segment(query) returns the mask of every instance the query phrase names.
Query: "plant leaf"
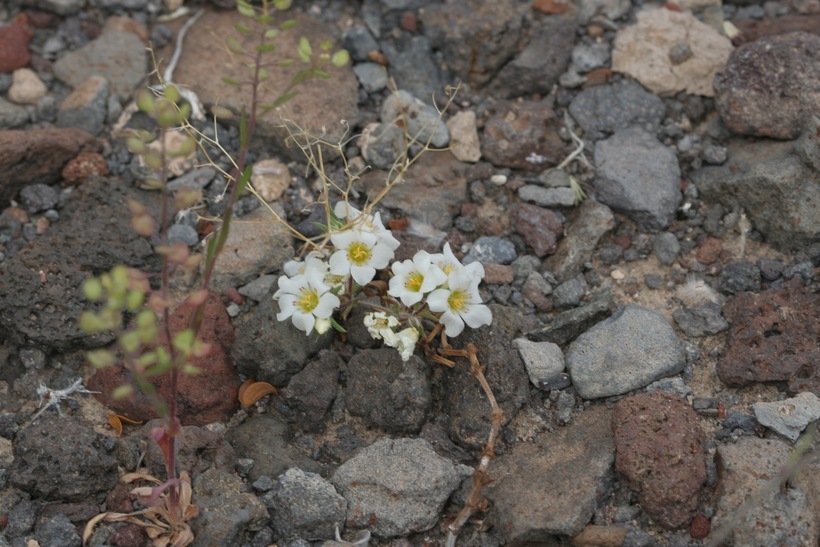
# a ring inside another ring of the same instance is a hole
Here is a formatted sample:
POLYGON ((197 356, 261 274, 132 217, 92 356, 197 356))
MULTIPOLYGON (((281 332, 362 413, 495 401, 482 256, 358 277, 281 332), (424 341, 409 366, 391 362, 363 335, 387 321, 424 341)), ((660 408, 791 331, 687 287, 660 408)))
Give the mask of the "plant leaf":
POLYGON ((333 65, 337 67, 341 67, 347 65, 350 60, 350 56, 348 50, 343 49, 334 53, 331 61, 333 65))
POLYGON ((299 56, 304 63, 310 63, 312 55, 312 49, 311 45, 309 41, 305 36, 300 37, 297 49, 297 52, 299 56))
POLYGON ((263 397, 270 394, 276 394, 277 392, 276 388, 267 382, 255 382, 245 387, 241 394, 239 397, 239 401, 242 406, 246 408, 251 406, 261 399, 263 397))

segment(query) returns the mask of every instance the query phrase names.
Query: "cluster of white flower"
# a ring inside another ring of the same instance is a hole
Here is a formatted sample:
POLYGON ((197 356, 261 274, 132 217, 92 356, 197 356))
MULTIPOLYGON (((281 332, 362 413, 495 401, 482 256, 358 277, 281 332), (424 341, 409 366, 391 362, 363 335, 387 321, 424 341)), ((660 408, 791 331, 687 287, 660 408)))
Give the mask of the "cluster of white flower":
MULTIPOLYGON (((323 334, 332 324, 332 314, 341 304, 340 296, 351 279, 361 287, 373 280, 377 271, 386 268, 392 259, 399 243, 382 223, 379 213, 369 215, 354 208, 345 202, 338 202, 334 208, 334 215, 349 228, 331 232, 330 240, 334 249, 328 260, 318 251, 310 252, 304 262, 290 261, 284 265, 285 275, 280 277, 274 298, 278 300, 280 309, 276 319, 283 321, 290 318, 296 327, 308 334, 314 330, 323 334)), ((449 337, 459 336, 466 324, 472 328, 490 324, 493 317, 488 307, 482 303, 478 290, 485 271, 480 263, 462 265, 446 243, 442 253, 433 254, 420 250, 412 259, 393 263, 387 294, 408 308, 407 314, 392 315, 385 310, 365 315, 365 325, 374 338, 383 340, 386 345, 397 348, 404 360, 409 359, 419 338, 420 321, 413 322, 398 332, 394 331, 409 317, 427 310, 433 312, 449 337)))

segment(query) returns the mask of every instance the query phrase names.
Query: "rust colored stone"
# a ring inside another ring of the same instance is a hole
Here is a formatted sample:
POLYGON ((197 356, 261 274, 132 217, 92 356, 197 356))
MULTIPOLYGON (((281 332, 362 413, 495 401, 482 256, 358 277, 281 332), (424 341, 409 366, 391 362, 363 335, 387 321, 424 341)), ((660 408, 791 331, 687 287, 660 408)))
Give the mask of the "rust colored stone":
POLYGON ((759 20, 752 19, 740 21, 736 23, 737 28, 741 31, 742 43, 752 42, 762 37, 786 34, 792 32, 807 32, 820 35, 820 14, 792 14, 774 18, 766 18, 759 20))
POLYGON ((485 284, 509 284, 514 281, 515 273, 512 267, 507 265, 495 264, 489 263, 483 265, 485 273, 484 280, 485 284))
MULTIPOLYGON (((199 369, 199 375, 180 375, 178 403, 181 422, 185 425, 202 425, 229 419, 236 407, 239 378, 230 357, 230 350, 234 337, 234 332, 223 303, 217 295, 211 294, 206 302, 199 337, 210 346, 204 356, 192 358, 191 364, 199 369)), ((116 387, 133 381, 130 372, 118 366, 99 370, 89 380, 89 389, 102 392, 97 397, 108 409, 132 419, 147 420, 157 416, 154 406, 148 398, 139 393, 127 398, 115 400, 110 395, 116 387)), ((171 316, 169 323, 172 334, 187 328, 194 307, 184 303, 171 316)), ((167 397, 170 389, 170 375, 166 374, 152 380, 160 395, 167 397)))
POLYGON ((481 148, 485 158, 497 166, 523 169, 529 171, 540 171, 561 161, 564 156, 564 145, 558 133, 559 123, 554 111, 540 102, 532 101, 499 101, 493 106, 491 114, 485 125, 481 140, 481 148))
POLYGON ((66 163, 82 151, 99 150, 99 144, 94 137, 83 131, 71 128, 52 128, 48 129, 16 130, 0 131, 0 171, 3 175, 0 179, 0 207, 5 207, 14 199, 23 186, 35 182, 50 184, 57 182, 66 163))
POLYGON ((666 392, 656 391, 626 398, 615 405, 612 416, 612 427, 615 435, 616 455, 616 469, 628 479, 631 488, 639 493, 640 504, 645 511, 662 526, 668 529, 677 529, 685 527, 692 521, 697 505, 698 491, 706 481, 706 471, 704 449, 705 435, 700 425, 700 419, 693 409, 680 397, 666 392))
POLYGON ((803 288, 799 279, 794 279, 781 288, 767 291, 761 294, 744 293, 731 298, 724 307, 724 314, 730 324, 727 339, 727 350, 717 364, 717 373, 722 382, 730 386, 744 386, 756 382, 786 382, 789 395, 808 390, 820 396, 820 346, 817 341, 820 336, 820 296, 803 288))
POLYGON ((62 184, 65 186, 71 186, 79 184, 87 178, 91 176, 103 176, 109 173, 108 165, 103 156, 95 152, 83 152, 68 162, 62 171, 62 184))
POLYGON ((527 244, 531 246, 538 257, 542 257, 546 255, 555 253, 559 236, 563 231, 563 225, 558 216, 551 210, 528 203, 518 202, 511 212, 511 219, 514 230, 522 236, 527 244))
POLYGON ((419 24, 418 17, 412 12, 405 12, 401 17, 399 24, 401 29, 411 33, 417 33, 419 29, 419 24))
POLYGON ((34 27, 40 29, 52 29, 57 28, 62 21, 61 17, 54 13, 36 10, 27 10, 25 13, 29 24, 34 27))
POLYGON ((696 255, 698 261, 704 264, 711 264, 718 260, 723 249, 721 241, 715 238, 709 237, 698 249, 696 255))
POLYGON ((11 24, 4 26, 0 26, 0 73, 10 73, 19 68, 25 67, 29 63, 31 56, 27 46, 33 35, 33 31, 27 26, 28 20, 27 16, 22 13, 15 17, 11 24))
POLYGON ((690 534, 693 539, 703 539, 708 536, 711 530, 711 522, 702 513, 698 512, 695 516, 690 526, 690 534))

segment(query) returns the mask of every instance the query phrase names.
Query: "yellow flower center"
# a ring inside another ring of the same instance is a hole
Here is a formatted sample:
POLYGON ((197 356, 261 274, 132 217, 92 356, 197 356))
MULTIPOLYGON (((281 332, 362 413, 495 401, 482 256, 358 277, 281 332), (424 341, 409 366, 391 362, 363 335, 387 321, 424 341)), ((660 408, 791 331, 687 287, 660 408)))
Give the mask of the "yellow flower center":
POLYGON ((301 292, 301 298, 296 303, 297 307, 304 313, 312 312, 319 304, 319 296, 315 290, 303 289, 301 292))
POLYGON ((369 262, 372 253, 370 249, 366 244, 359 242, 354 242, 349 246, 347 254, 349 261, 356 265, 360 266, 369 262))
POLYGON ((448 299, 448 304, 451 310, 456 311, 461 311, 466 307, 468 296, 464 291, 459 289, 451 292, 451 294, 448 299))
POLYGON ((440 266, 443 272, 448 275, 454 270, 454 266, 453 265, 449 263, 445 263, 443 267, 440 266))
POLYGON ((424 280, 424 276, 418 272, 414 272, 409 275, 405 284, 405 288, 413 292, 418 292, 420 289, 424 280))

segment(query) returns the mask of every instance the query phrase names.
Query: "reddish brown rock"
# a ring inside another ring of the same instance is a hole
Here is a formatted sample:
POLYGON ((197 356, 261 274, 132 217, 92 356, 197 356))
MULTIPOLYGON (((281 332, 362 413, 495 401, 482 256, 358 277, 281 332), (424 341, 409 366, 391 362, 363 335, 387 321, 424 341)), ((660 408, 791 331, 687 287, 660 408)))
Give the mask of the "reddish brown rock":
POLYGON ((68 161, 84 151, 99 150, 99 144, 92 136, 81 130, 65 128, 49 128, 51 129, 14 130, 0 131, 0 171, 3 175, 0 179, 0 208, 8 205, 25 185, 36 182, 46 184, 52 184, 60 179, 62 169, 68 161))
POLYGON ((109 172, 107 163, 101 154, 94 152, 83 152, 70 160, 62 170, 63 185, 75 185, 80 183, 87 178, 91 176, 106 176, 109 172))
MULTIPOLYGON (((178 400, 180 420, 186 425, 204 425, 217 421, 227 420, 236 408, 239 379, 229 355, 234 336, 233 328, 221 299, 213 293, 206 302, 203 320, 199 333, 200 339, 209 344, 209 350, 205 355, 193 359, 191 363, 200 370, 197 375, 180 375, 178 400)), ((151 401, 142 394, 115 400, 110 395, 116 387, 132 381, 130 373, 122 367, 110 367, 99 371, 89 379, 89 389, 101 392, 97 397, 100 402, 113 411, 132 419, 143 420, 154 418, 157 414, 151 401)), ((194 307, 184 303, 173 313, 170 320, 171 332, 176 333, 186 328, 194 307)), ((166 374, 152 381, 159 392, 165 398, 170 392, 170 375, 166 374)))
POLYGON ((763 37, 802 31, 820 35, 820 14, 792 14, 774 18, 765 18, 760 20, 752 19, 737 22, 736 25, 741 32, 741 38, 744 43, 751 42, 763 37))
POLYGON ((485 158, 496 166, 518 168, 528 170, 541 170, 562 161, 564 145, 558 134, 559 122, 553 110, 538 101, 498 101, 494 106, 484 129, 481 140, 481 149, 485 158))
POLYGON ((515 273, 511 266, 499 264, 488 263, 483 265, 485 273, 484 280, 485 284, 499 284, 497 285, 509 284, 514 281, 515 273))
POLYGON ((690 526, 690 535, 696 539, 703 539, 708 536, 711 530, 711 523, 707 517, 701 513, 699 511, 695 516, 690 526))
POLYGON ((723 71, 715 77, 714 86, 716 107, 727 127, 735 134, 782 139, 796 139, 808 125, 820 102, 820 64, 817 53, 820 49, 820 36, 803 32, 794 32, 786 34, 766 37, 742 46, 732 52, 723 71))
POLYGON ((4 26, 0 26, 0 73, 10 73, 19 68, 25 67, 31 59, 31 55, 28 49, 28 45, 34 32, 27 25, 28 20, 26 14, 20 14, 8 25, 4 26))
POLYGON ((519 202, 514 207, 511 213, 511 218, 514 230, 524 237, 525 242, 532 247, 536 255, 540 257, 555 253, 559 236, 563 233, 563 226, 558 216, 551 210, 527 203, 519 202))
POLYGON ((705 438, 698 415, 683 399, 670 393, 655 391, 626 398, 615 405, 612 416, 612 427, 615 435, 616 457, 616 469, 628 479, 630 487, 638 491, 641 507, 661 525, 669 529, 677 529, 689 525, 695 515, 698 491, 707 479, 704 452, 705 438))
POLYGON ((721 241, 715 238, 710 237, 699 247, 696 253, 696 257, 698 261, 704 264, 711 264, 718 260, 723 249, 721 241))
POLYGON ((724 307, 724 314, 730 324, 727 340, 727 350, 717 364, 717 373, 722 382, 731 386, 742 386, 757 382, 786 382, 790 395, 808 390, 820 396, 820 347, 817 342, 820 335, 820 295, 805 290, 798 279, 794 279, 781 288, 767 291, 761 294, 744 293, 731 298, 724 307))

